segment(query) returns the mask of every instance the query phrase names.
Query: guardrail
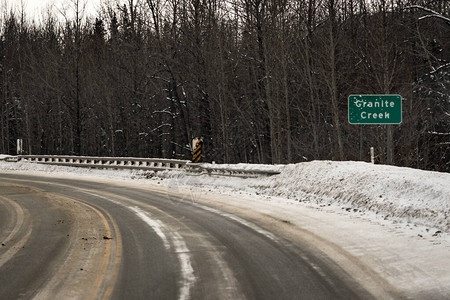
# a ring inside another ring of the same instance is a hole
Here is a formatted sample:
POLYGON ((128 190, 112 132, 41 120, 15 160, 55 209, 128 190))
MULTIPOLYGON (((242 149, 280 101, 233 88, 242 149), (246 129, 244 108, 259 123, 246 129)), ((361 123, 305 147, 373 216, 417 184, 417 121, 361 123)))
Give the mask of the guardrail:
POLYGON ((248 168, 248 170, 237 165, 232 166, 228 165, 195 163, 185 160, 149 158, 135 158, 129 157, 127 158, 109 157, 75 156, 43 155, 19 155, 8 161, 15 161, 53 165, 105 169, 129 169, 153 171, 159 171, 175 169, 183 170, 192 173, 214 175, 230 176, 251 177, 276 175, 281 173, 275 170, 264 170, 248 168))
POLYGON ((106 157, 76 156, 62 156, 40 155, 19 155, 17 160, 33 163, 48 164, 52 165, 96 168, 127 169, 134 169, 154 171, 158 171, 170 169, 179 169, 184 168, 189 161, 183 160, 164 159, 144 158, 128 158, 106 157))
POLYGON ((8 155, 4 156, 0 156, 0 161, 4 160, 2 161, 13 162, 17 162, 17 156, 13 156, 8 155))
POLYGON ((220 165, 210 164, 195 164, 189 163, 191 164, 186 165, 187 171, 191 172, 200 173, 205 173, 209 175, 235 176, 244 177, 249 177, 268 176, 277 175, 281 173, 275 170, 271 170, 251 169, 240 168, 239 165, 233 166, 234 167, 229 166, 225 167, 220 165))

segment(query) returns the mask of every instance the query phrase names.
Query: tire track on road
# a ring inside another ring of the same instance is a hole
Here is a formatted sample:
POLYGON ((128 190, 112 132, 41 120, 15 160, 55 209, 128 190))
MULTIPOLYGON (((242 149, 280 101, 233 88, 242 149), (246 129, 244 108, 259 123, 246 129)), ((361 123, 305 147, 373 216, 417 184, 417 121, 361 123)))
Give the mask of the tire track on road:
POLYGON ((0 200, 6 205, 4 206, 9 206, 8 212, 13 212, 13 217, 14 223, 6 227, 6 232, 11 231, 5 238, 1 238, 0 243, 1 241, 2 246, 0 249, 0 268, 16 254, 26 243, 30 237, 32 232, 31 225, 29 221, 25 222, 25 215, 29 215, 20 205, 6 197, 0 195, 0 200), (2 251, 2 248, 8 246, 7 251, 2 251))
MULTIPOLYGON (((49 192, 36 187, 29 188, 29 183, 39 186, 43 182, 20 179, 6 179, 5 181, 15 182, 11 186, 16 189, 26 189, 35 203, 40 201, 47 202, 69 212, 70 218, 67 222, 71 223, 70 231, 67 235, 59 260, 55 262, 51 272, 45 271, 52 276, 43 278, 36 278, 36 281, 43 281, 35 291, 30 291, 33 299, 110 299, 118 277, 122 252, 122 241, 118 227, 108 212, 77 199, 49 192), (17 185, 17 181, 25 185, 17 185)), ((15 223, 10 233, 2 242, 11 241, 21 236, 19 241, 8 246, 8 250, 2 253, 0 248, 0 267, 13 258, 19 250, 23 249, 30 237, 33 230, 33 224, 29 220, 34 218, 32 214, 26 219, 24 209, 20 205, 4 196, 0 196, 0 200, 11 208, 7 211, 13 212, 15 223), (24 235, 22 227, 29 230, 24 235)), ((38 237, 43 232, 35 232, 38 237)), ((33 253, 34 257, 38 258, 38 253, 33 253)), ((17 191, 12 194, 19 195, 17 191)))

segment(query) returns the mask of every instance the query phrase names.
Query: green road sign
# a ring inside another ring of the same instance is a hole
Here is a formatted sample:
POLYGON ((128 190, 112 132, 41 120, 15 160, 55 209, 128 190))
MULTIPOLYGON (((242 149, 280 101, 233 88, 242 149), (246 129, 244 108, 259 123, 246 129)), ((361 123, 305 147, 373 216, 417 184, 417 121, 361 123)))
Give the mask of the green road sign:
POLYGON ((402 99, 400 95, 350 95, 348 98, 348 119, 350 124, 400 124, 402 121, 402 99))

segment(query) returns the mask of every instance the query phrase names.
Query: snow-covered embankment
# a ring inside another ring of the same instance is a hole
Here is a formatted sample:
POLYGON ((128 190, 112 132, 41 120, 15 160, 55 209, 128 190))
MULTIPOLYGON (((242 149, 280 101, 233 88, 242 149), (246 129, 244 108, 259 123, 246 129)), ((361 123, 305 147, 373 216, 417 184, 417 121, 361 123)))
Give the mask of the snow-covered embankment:
POLYGON ((254 165, 243 164, 223 166, 227 167, 279 170, 281 174, 273 176, 258 178, 227 178, 203 175, 194 179, 180 173, 166 173, 164 177, 177 178, 177 184, 195 185, 201 188, 220 190, 222 192, 236 192, 283 198, 320 206, 328 206, 338 208, 347 212, 361 214, 371 218, 386 220, 398 223, 423 226, 436 229, 450 233, 450 174, 366 163, 362 162, 346 162, 315 161, 311 162, 280 166, 254 165))
POLYGON ((346 162, 316 161, 296 164, 275 166, 248 164, 226 165, 214 165, 214 168, 222 168, 251 169, 279 171, 280 175, 254 178, 229 177, 191 174, 181 171, 163 171, 148 177, 148 172, 124 170, 102 170, 30 164, 25 162, 12 163, 0 161, 0 170, 15 170, 31 172, 102 177, 128 180, 132 178, 135 182, 141 180, 146 183, 157 181, 161 185, 166 185, 168 190, 184 187, 195 188, 230 194, 244 194, 272 197, 277 197, 277 200, 298 201, 314 206, 335 208, 353 214, 357 214, 373 219, 383 220, 428 228, 450 233, 450 174, 366 163, 362 162, 346 162))

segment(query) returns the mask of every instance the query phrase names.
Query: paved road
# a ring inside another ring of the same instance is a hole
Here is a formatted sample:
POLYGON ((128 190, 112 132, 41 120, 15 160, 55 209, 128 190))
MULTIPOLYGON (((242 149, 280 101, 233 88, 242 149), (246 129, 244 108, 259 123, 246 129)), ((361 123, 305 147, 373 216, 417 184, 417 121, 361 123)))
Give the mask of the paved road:
POLYGON ((350 276, 322 257, 316 257, 310 247, 289 241, 266 228, 215 208, 186 199, 141 189, 88 181, 37 177, 8 173, 0 175, 0 279, 0 299, 47 299, 51 298, 106 299, 372 299, 369 295, 351 280, 350 276))

